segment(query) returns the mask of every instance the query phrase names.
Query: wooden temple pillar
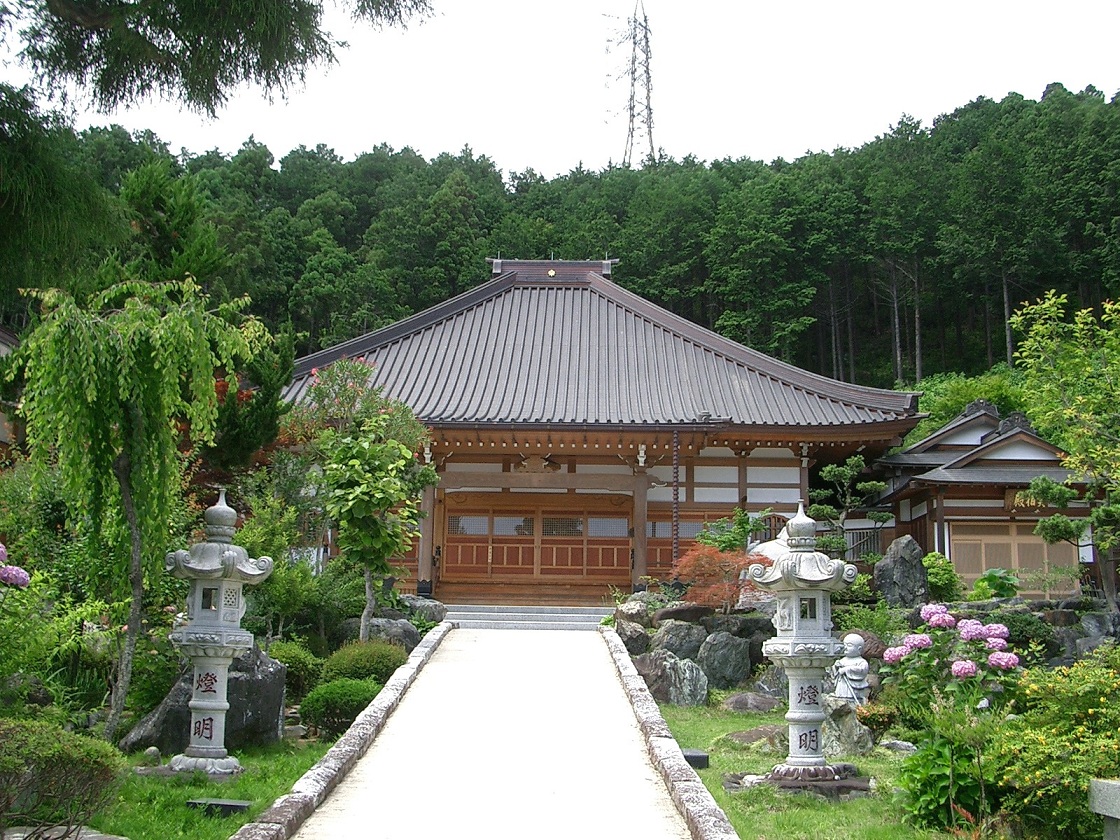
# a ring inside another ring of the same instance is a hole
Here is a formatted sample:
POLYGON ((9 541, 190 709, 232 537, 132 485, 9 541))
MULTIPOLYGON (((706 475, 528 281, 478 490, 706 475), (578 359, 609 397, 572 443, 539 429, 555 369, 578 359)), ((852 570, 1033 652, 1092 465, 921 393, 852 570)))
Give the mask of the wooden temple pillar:
POLYGON ((636 592, 645 587, 641 579, 648 575, 648 546, 647 542, 648 496, 649 481, 646 466, 637 466, 635 470, 635 477, 633 493, 633 504, 632 527, 633 531, 632 546, 633 557, 632 570, 632 589, 636 592))
POLYGON ((421 498, 421 510, 423 515, 419 522, 420 530, 418 545, 417 595, 424 597, 431 597, 433 593, 434 577, 434 543, 436 486, 429 486, 424 489, 421 498))

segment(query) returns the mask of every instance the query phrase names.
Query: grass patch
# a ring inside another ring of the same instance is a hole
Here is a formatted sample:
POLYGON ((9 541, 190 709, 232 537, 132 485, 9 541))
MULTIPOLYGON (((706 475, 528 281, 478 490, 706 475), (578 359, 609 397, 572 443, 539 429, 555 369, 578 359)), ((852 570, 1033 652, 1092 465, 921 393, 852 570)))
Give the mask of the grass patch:
POLYGON ((116 801, 91 820, 91 827, 105 833, 124 836, 134 840, 226 840, 244 824, 251 822, 280 796, 288 792, 294 782, 325 754, 331 744, 323 743, 285 741, 269 747, 247 749, 236 753, 245 771, 226 781, 214 781, 202 772, 165 777, 130 774, 118 794, 116 801), (225 817, 210 817, 186 805, 186 801, 199 798, 217 798, 252 801, 252 806, 246 812, 225 817))
POLYGON ((766 724, 786 725, 783 713, 756 714, 732 712, 710 707, 685 707, 662 705, 661 712, 681 747, 700 749, 709 753, 710 767, 697 772, 743 840, 942 840, 952 835, 913 828, 902 824, 903 810, 893 802, 892 790, 896 787, 900 758, 897 754, 878 749, 870 756, 840 757, 836 761, 851 761, 865 774, 876 779, 878 790, 874 795, 844 802, 825 802, 814 796, 781 794, 766 785, 737 793, 728 793, 722 786, 723 775, 734 773, 764 774, 785 758, 740 745, 722 736, 766 724))

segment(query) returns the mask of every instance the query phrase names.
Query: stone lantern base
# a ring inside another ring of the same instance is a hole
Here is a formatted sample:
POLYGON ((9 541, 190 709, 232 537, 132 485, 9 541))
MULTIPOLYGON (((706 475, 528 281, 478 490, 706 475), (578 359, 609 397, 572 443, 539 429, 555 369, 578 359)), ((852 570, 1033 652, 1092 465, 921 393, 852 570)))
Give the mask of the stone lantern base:
POLYGON ((874 780, 859 775, 855 765, 839 763, 815 768, 787 768, 798 771, 817 770, 817 778, 809 778, 809 774, 799 773, 792 776, 783 772, 785 765, 778 765, 767 775, 729 774, 724 777, 723 785, 726 790, 733 792, 767 784, 789 792, 807 792, 816 793, 832 800, 842 800, 874 792, 874 780))
POLYGON ((237 758, 232 756, 218 757, 207 757, 178 754, 171 759, 168 766, 174 772, 189 772, 200 771, 212 775, 232 775, 242 772, 244 768, 240 764, 237 758))

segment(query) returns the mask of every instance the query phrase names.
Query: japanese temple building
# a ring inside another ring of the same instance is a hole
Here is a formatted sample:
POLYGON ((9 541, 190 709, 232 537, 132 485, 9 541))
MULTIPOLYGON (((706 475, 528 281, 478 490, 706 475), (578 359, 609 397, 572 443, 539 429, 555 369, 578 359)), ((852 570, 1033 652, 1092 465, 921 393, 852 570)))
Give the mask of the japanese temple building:
POLYGON ((286 398, 299 401, 307 391, 314 370, 346 356, 372 362, 371 383, 408 404, 433 433, 425 457, 438 468, 441 482, 424 496, 425 519, 403 591, 418 590, 449 602, 524 603, 602 603, 611 586, 629 590, 647 576, 669 579, 674 556, 686 548, 703 523, 729 515, 736 505, 791 517, 807 494, 810 466, 862 452, 870 460, 899 443, 918 421, 916 394, 851 385, 805 371, 718 336, 611 282, 612 261, 492 261, 491 281, 392 325, 300 359, 286 398))

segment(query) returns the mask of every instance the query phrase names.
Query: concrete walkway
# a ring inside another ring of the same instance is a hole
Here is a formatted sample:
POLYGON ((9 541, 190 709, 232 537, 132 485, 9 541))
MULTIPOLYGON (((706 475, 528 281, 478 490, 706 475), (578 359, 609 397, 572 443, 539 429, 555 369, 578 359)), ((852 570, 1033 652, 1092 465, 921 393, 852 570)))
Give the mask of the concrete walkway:
POLYGON ((368 751, 294 835, 299 840, 457 838, 536 840, 634 836, 660 840, 685 840, 692 836, 649 758, 643 736, 606 644, 599 633, 456 629, 447 635, 368 751))

